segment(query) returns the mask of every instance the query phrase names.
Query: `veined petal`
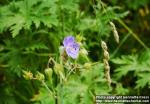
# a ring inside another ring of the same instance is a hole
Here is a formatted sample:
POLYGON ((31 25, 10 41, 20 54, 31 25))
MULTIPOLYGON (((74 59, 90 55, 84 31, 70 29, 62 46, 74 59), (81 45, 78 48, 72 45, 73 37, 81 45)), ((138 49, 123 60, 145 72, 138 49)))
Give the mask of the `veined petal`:
POLYGON ((70 45, 66 47, 66 52, 68 55, 69 56, 75 59, 76 58, 78 57, 79 52, 79 48, 80 48, 79 44, 75 43, 71 44, 70 45))
POLYGON ((66 47, 69 45, 74 43, 75 41, 75 40, 73 36, 69 36, 67 37, 63 40, 63 44, 65 48, 66 47))

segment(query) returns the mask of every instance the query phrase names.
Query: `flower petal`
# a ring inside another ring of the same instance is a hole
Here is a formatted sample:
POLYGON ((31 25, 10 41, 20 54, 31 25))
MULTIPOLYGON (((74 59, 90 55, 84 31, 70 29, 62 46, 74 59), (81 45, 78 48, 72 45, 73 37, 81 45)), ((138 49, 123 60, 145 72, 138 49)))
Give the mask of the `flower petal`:
POLYGON ((75 43, 71 44, 66 47, 66 51, 67 55, 75 59, 78 57, 79 52, 79 48, 80 48, 79 44, 75 43))
POLYGON ((76 41, 75 40, 73 36, 69 36, 67 37, 63 40, 63 44, 65 48, 66 47, 70 44, 72 44, 76 41))

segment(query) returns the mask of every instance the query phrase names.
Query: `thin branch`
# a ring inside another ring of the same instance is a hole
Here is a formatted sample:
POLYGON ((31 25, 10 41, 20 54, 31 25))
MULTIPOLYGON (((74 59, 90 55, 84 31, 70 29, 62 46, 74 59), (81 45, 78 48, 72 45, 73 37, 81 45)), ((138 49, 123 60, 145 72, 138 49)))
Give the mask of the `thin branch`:
POLYGON ((118 19, 118 21, 127 31, 128 29, 128 32, 141 44, 147 51, 149 49, 147 45, 146 47, 146 45, 138 36, 138 35, 133 32, 121 19, 118 19))

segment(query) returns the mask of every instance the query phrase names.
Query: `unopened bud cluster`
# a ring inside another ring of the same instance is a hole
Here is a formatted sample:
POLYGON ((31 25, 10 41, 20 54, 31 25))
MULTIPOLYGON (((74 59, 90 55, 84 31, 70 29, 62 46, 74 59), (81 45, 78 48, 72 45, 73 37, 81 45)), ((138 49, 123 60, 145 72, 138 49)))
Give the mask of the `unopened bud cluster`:
POLYGON ((44 74, 43 74, 39 72, 38 71, 35 77, 37 80, 42 81, 46 78, 45 77, 44 74))
POLYGON ((111 82, 110 73, 110 67, 108 62, 109 60, 109 55, 107 46, 105 42, 103 41, 101 41, 101 46, 103 50, 104 54, 103 52, 104 58, 103 59, 105 72, 105 76, 109 86, 110 86, 111 82))
POLYGON ((35 79, 41 81, 45 79, 45 78, 44 74, 43 74, 39 72, 36 72, 38 73, 34 76, 36 77, 34 77, 32 72, 23 70, 23 76, 26 80, 30 80, 35 79))
POLYGON ((27 80, 31 80, 33 78, 33 74, 29 71, 23 71, 23 77, 27 80))

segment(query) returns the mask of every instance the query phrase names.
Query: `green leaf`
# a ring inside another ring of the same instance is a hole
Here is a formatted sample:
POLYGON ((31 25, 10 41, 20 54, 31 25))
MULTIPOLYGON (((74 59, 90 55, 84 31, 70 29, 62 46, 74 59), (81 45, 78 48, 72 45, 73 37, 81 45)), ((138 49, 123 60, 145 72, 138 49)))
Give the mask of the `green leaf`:
POLYGON ((41 43, 34 43, 36 44, 29 45, 29 46, 25 48, 25 50, 30 51, 35 51, 37 48, 37 50, 41 49, 45 49, 48 50, 48 48, 45 44, 41 43))
POLYGON ((129 91, 129 89, 123 87, 122 84, 118 83, 117 86, 116 90, 118 95, 126 95, 129 91))
POLYGON ((29 100, 35 104, 38 104, 36 103, 40 101, 41 103, 39 104, 54 104, 55 102, 55 100, 53 96, 49 94, 45 88, 40 88, 39 93, 33 96, 34 97, 29 100))
POLYGON ((116 68, 115 71, 115 75, 114 75, 116 79, 119 79, 124 76, 130 71, 134 71, 138 69, 139 69, 139 63, 137 58, 138 58, 136 55, 134 56, 122 56, 121 58, 111 59, 112 62, 119 65, 120 66, 116 68))
POLYGON ((56 2, 57 0, 50 1, 46 0, 25 0, 21 1, 17 1, 13 3, 11 3, 7 6, 2 7, 1 9, 0 24, 0 30, 1 32, 5 30, 3 29, 8 29, 9 27, 13 37, 14 37, 18 35, 21 29, 30 30, 33 23, 34 23, 37 29, 38 27, 39 29, 41 21, 46 27, 52 28, 52 26, 56 26, 58 25, 58 21, 56 11, 57 13, 56 6, 57 6, 56 2), (10 7, 15 8, 13 7, 17 8, 17 9, 13 11, 10 7), (4 12, 7 11, 6 13, 4 12))
POLYGON ((137 63, 137 57, 138 59, 137 55, 133 55, 129 56, 121 56, 121 58, 119 58, 111 59, 112 62, 116 64, 122 64, 120 65, 130 64, 137 63))
POLYGON ((12 21, 15 23, 10 27, 10 29, 12 32, 12 34, 13 38, 18 35, 20 30, 23 28, 24 20, 21 16, 17 15, 19 16, 15 16, 12 21))
POLYGON ((136 84, 136 88, 145 88, 143 87, 147 85, 150 86, 150 72, 148 73, 142 73, 138 75, 139 77, 137 81, 136 82, 137 86, 136 84))

